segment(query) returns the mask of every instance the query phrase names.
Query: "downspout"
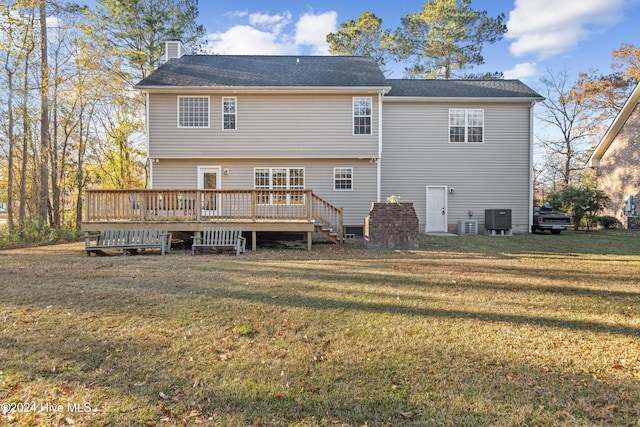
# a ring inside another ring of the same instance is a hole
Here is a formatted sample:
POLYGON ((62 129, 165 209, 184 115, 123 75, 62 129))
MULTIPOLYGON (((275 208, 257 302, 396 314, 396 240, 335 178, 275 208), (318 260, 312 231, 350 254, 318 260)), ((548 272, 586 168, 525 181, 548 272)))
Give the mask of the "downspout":
POLYGON ((528 233, 532 233, 531 232, 533 217, 534 184, 534 169, 533 171, 534 163, 534 119, 534 107, 537 101, 532 101, 530 109, 530 132, 529 151, 530 149, 529 158, 529 177, 530 175, 529 184, 529 189, 528 224, 528 233))
POLYGON ((383 95, 381 91, 378 95, 378 146, 377 163, 376 161, 377 169, 377 193, 376 202, 380 203, 381 199, 381 159, 382 155, 383 141, 382 136, 383 134, 382 117, 383 119, 382 110, 383 101, 382 103, 383 95))
POLYGON ((145 91, 145 118, 146 124, 145 122, 146 132, 146 146, 147 162, 149 165, 149 181, 148 185, 149 189, 153 189, 153 162, 150 156, 150 135, 149 128, 150 130, 149 121, 149 93, 145 91))

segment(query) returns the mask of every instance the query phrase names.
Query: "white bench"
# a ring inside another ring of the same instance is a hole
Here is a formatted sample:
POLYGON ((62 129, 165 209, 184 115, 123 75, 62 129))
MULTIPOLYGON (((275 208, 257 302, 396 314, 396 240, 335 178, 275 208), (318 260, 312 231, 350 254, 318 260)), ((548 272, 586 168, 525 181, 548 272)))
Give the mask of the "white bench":
POLYGON ((242 235, 242 230, 235 228, 205 228, 200 232, 200 236, 196 235, 193 236, 192 255, 195 254, 196 249, 212 248, 219 249, 235 249, 237 255, 245 252, 246 244, 246 239, 242 235))
POLYGON ((172 234, 165 229, 153 228, 147 228, 143 229, 114 229, 104 230, 97 234, 92 234, 85 236, 85 248, 88 257, 93 252, 101 252, 105 250, 123 250, 123 255, 132 250, 157 248, 161 250, 161 255, 163 255, 171 249, 172 234))

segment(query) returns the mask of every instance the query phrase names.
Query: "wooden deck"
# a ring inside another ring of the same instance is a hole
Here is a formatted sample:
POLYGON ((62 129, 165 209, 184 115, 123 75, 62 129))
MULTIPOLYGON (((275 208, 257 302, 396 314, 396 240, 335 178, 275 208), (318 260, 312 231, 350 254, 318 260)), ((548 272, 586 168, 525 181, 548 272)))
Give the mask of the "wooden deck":
POLYGON ((265 231, 276 232, 301 232, 307 235, 308 249, 311 249, 312 231, 321 231, 335 242, 340 243, 344 242, 343 219, 342 210, 316 195, 310 190, 190 190, 86 190, 85 197, 82 230, 86 232, 95 232, 116 227, 121 228, 161 227, 173 232, 198 232, 207 227, 216 226, 227 226, 241 229, 252 234, 252 250, 256 251, 256 242, 257 232, 265 231))

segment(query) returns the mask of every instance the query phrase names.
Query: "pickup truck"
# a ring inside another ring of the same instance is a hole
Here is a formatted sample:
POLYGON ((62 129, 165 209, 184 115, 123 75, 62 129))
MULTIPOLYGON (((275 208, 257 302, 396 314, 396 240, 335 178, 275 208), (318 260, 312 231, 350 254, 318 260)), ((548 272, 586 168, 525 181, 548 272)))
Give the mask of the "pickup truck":
POLYGON ((553 234, 559 234, 563 230, 573 229, 574 227, 571 217, 566 213, 554 211, 549 203, 545 203, 542 207, 536 206, 533 213, 533 222, 531 228, 531 232, 548 230, 553 234))

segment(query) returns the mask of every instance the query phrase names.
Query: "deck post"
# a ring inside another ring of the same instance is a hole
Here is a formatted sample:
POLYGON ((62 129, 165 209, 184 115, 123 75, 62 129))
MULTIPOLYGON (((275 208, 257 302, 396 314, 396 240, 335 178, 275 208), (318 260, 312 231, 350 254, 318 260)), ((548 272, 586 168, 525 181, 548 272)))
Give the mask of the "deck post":
POLYGON ((308 251, 312 251, 312 234, 314 234, 310 231, 308 231, 307 234, 307 249, 308 251))
POLYGON ((146 191, 142 191, 138 193, 138 197, 139 203, 138 201, 140 211, 139 218, 141 223, 144 223, 145 221, 147 209, 147 205, 148 199, 146 191))
POLYGON ((306 211, 307 220, 309 221, 313 221, 313 211, 312 207, 313 201, 313 191, 309 189, 305 191, 306 211))
POLYGON ((256 221, 257 211, 257 194, 255 189, 251 191, 251 217, 252 221, 256 221))
POLYGON ((253 252, 257 251, 257 233, 254 229, 252 232, 252 250, 253 252))
POLYGON ((198 190, 196 192, 196 198, 194 202, 194 208, 196 212, 196 220, 198 223, 202 221, 202 211, 204 207, 202 191, 198 190))

